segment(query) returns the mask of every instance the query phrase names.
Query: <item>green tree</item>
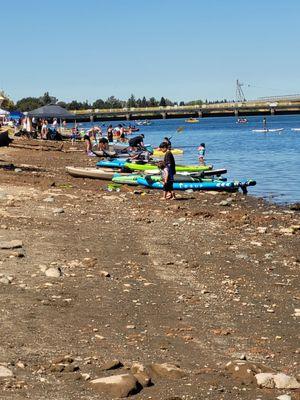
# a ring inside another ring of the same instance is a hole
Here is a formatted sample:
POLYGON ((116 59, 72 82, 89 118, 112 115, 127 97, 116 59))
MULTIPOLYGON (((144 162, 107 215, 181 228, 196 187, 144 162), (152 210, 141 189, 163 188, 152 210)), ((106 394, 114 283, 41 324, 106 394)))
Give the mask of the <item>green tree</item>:
POLYGON ((185 102, 184 101, 180 101, 179 106, 184 106, 185 104, 185 102))
POLYGON ((158 101, 153 97, 152 96, 149 100, 149 106, 152 107, 156 107, 158 105, 158 101))
POLYGON ((144 108, 148 106, 148 103, 145 96, 142 98, 142 101, 141 106, 144 108))
POLYGON ((31 97, 26 97, 28 98, 23 98, 16 102, 16 109, 22 112, 29 111, 33 110, 42 106, 43 105, 40 100, 39 98, 31 97))
POLYGON ((159 103, 159 106, 166 106, 166 101, 164 97, 161 97, 161 99, 159 103))
POLYGON ((49 95, 49 92, 45 92, 43 96, 40 97, 40 101, 42 104, 43 105, 47 105, 51 103, 56 103, 58 99, 56 97, 52 96, 49 95))
POLYGON ((92 107, 95 109, 101 109, 105 108, 105 103, 102 99, 98 99, 93 103, 92 107))
POLYGON ((134 95, 132 93, 131 95, 127 102, 127 106, 128 108, 132 108, 136 107, 136 100, 134 95))

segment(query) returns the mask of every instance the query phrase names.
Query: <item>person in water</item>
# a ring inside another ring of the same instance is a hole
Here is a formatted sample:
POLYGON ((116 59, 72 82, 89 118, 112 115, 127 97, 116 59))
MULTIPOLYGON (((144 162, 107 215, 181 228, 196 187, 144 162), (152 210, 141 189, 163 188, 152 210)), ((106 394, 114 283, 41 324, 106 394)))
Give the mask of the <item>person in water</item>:
POLYGON ((136 151, 141 148, 144 148, 145 146, 143 141, 144 139, 144 134, 143 134, 136 136, 130 139, 129 142, 129 146, 131 147, 131 151, 136 151))
POLYGON ((165 165, 168 170, 167 183, 167 188, 170 193, 170 199, 174 199, 176 198, 175 194, 173 190, 173 186, 174 176, 176 172, 176 165, 174 157, 172 153, 168 147, 168 145, 166 142, 162 142, 159 147, 164 154, 164 159, 163 161, 165 165))
POLYGON ((205 143, 201 143, 199 147, 198 148, 198 157, 200 164, 204 164, 205 162, 205 158, 204 160, 206 150, 205 145, 205 143))

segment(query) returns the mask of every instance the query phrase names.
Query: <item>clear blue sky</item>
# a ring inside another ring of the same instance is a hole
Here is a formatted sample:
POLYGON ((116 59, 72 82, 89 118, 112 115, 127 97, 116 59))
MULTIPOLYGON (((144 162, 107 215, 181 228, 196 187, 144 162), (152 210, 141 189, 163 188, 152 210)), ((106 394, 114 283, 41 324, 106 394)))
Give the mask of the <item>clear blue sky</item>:
POLYGON ((174 100, 235 98, 235 79, 254 86, 244 88, 246 98, 255 98, 259 96, 300 93, 300 54, 299 49, 300 27, 300 0, 204 0, 84 0, 53 0, 49 1, 29 0, 1 1, 1 42, 6 44, 0 58, 0 85, 14 100, 29 96, 39 96, 46 91, 62 100, 69 101, 73 99, 92 101, 112 95, 126 100, 132 92, 138 97, 167 97, 174 100))

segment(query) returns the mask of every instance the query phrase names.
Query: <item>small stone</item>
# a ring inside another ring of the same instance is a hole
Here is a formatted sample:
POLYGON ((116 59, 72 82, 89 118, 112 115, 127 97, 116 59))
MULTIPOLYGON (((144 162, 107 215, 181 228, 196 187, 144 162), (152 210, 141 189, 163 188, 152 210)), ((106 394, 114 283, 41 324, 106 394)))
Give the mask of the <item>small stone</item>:
POLYGON ((62 272, 60 268, 58 267, 52 267, 48 268, 45 272, 45 275, 48 277, 54 278, 58 278, 62 276, 62 272))
POLYGON ((0 366, 0 378, 12 377, 13 375, 12 371, 6 367, 1 365, 0 366))
POLYGON ((53 213, 56 214, 60 214, 65 212, 63 208, 55 208, 54 210, 53 208, 53 213))
POLYGON ((276 398, 279 400, 292 400, 291 396, 286 394, 282 395, 281 395, 276 398))
POLYGON ((279 373, 275 375, 274 376, 275 387, 279 389, 299 389, 300 387, 300 383, 294 377, 286 375, 287 374, 281 373, 279 373))
POLYGON ((119 360, 115 359, 114 360, 110 360, 105 363, 101 366, 101 369, 102 371, 116 369, 121 368, 123 365, 119 360))
POLYGON ((48 203, 52 203, 56 200, 52 197, 48 197, 43 200, 43 201, 48 203))
POLYGON ((15 167, 14 172, 18 173, 22 172, 22 169, 20 168, 16 168, 15 167))
POLYGON ((92 385, 94 389, 101 393, 106 393, 114 397, 118 397, 120 398, 127 397, 130 395, 136 394, 139 390, 139 384, 136 378, 132 374, 128 374, 115 375, 107 377, 95 379, 91 381, 91 385, 92 385))
POLYGON ((176 365, 169 363, 163 363, 161 364, 152 364, 149 366, 149 370, 154 373, 154 376, 162 377, 166 378, 175 379, 179 379, 185 376, 186 376, 186 372, 176 365))
POLYGON ((127 324, 126 329, 133 329, 131 330, 136 329, 136 326, 134 325, 128 325, 127 324))
POLYGON ((275 387, 274 378, 274 374, 272 373, 258 373, 260 374, 256 374, 255 376, 258 386, 265 388, 273 388, 275 387))
POLYGON ((143 364, 139 363, 133 363, 133 364, 131 367, 131 373, 135 376, 138 381, 143 387, 147 387, 151 385, 151 378, 147 372, 145 367, 143 364))
POLYGON ((5 276, 0 278, 0 283, 5 285, 9 285, 11 282, 11 280, 7 277, 5 276))
POLYGON ((110 277, 110 273, 106 271, 102 270, 104 271, 100 271, 100 275, 103 277, 110 277))
POLYGON ((23 246, 23 242, 20 240, 11 240, 13 241, 5 242, 0 242, 0 249, 10 249, 21 248, 23 246))

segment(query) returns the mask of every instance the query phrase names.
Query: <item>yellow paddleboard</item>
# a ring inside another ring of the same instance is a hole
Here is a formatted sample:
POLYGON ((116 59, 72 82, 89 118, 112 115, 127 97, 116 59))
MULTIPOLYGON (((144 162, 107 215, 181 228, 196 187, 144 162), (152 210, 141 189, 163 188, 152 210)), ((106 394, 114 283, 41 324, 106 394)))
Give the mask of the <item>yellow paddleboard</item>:
MULTIPOLYGON (((164 155, 164 153, 159 149, 154 149, 154 151, 153 156, 158 157, 163 157, 164 155)), ((181 149, 173 149, 170 151, 174 154, 172 155, 179 155, 183 154, 183 150, 181 149)))

